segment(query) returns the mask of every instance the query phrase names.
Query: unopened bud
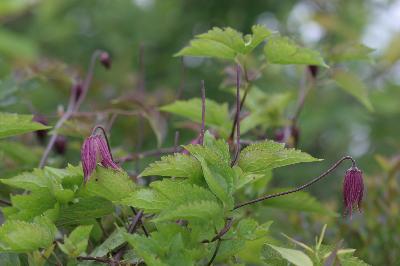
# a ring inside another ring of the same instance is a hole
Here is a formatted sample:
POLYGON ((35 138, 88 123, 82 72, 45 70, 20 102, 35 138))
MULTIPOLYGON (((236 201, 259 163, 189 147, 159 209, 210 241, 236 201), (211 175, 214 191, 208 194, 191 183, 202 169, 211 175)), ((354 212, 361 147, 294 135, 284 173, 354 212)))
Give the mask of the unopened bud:
POLYGON ((358 167, 353 166, 353 167, 346 171, 343 183, 343 195, 345 211, 345 214, 350 214, 351 218, 353 208, 357 208, 361 212, 361 204, 363 196, 364 186, 363 182, 362 171, 357 168, 358 167))
MULTIPOLYGON (((40 143, 44 143, 47 136, 47 131, 49 130, 39 130, 35 131, 36 136, 40 143)), ((37 122, 43 125, 47 126, 48 124, 47 118, 45 116, 38 114, 37 114, 33 117, 33 121, 37 122)))
POLYGON ((102 52, 100 55, 100 61, 103 66, 107 69, 110 69, 111 67, 112 62, 109 53, 105 52, 102 52))
POLYGON ((64 136, 57 136, 57 137, 54 144, 54 148, 55 152, 61 155, 65 154, 66 150, 67 150, 68 142, 67 138, 64 136))

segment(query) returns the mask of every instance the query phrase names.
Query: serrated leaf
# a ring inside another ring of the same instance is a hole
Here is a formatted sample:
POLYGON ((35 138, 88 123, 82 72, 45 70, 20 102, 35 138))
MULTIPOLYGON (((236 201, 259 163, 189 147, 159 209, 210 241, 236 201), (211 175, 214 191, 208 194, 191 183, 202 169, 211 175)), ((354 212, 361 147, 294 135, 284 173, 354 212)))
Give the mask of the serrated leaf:
POLYGON ((32 121, 33 117, 32 115, 24 115, 8 113, 0 113, 0 139, 7 137, 26 133, 38 130, 48 129, 49 127, 39 123, 32 121))
POLYGON ((264 51, 267 61, 274 64, 297 64, 312 65, 316 65, 324 67, 328 67, 319 52, 313 50, 308 48, 301 47, 296 44, 290 39, 286 37, 275 36, 268 39, 267 43, 264 47, 264 51))
MULTIPOLYGON (((331 210, 330 210, 323 205, 312 196, 308 192, 300 191, 295 193, 290 194, 279 197, 269 199, 264 202, 264 206, 282 209, 291 210, 310 212, 333 216, 337 216, 337 214, 331 210), (297 203, 301 202, 301 204, 297 203)), ((282 189, 271 191, 271 194, 276 193, 282 191, 286 191, 291 190, 288 188, 286 189, 282 189)))
POLYGON ((266 141, 250 145, 245 148, 241 151, 238 163, 239 167, 245 172, 262 172, 276 168, 289 165, 298 163, 320 161, 320 160, 315 158, 310 155, 299 150, 291 149, 286 149, 284 144, 268 140, 266 141))
POLYGON ((180 177, 184 177, 194 181, 198 181, 202 179, 202 172, 200 163, 193 157, 188 155, 179 153, 175 153, 174 155, 170 155, 161 157, 161 160, 150 164, 139 176, 159 176, 180 177))
MULTIPOLYGON (((280 256, 289 262, 297 266, 313 266, 313 264, 311 260, 307 255, 302 252, 297 250, 280 247, 271 244, 267 244, 268 247, 272 248, 272 249, 280 254, 280 256)), ((268 258, 266 258, 267 260, 268 262, 268 258)))
POLYGON ((361 79, 357 76, 349 72, 342 71, 340 70, 335 73, 333 77, 339 87, 356 98, 359 102, 363 104, 369 111, 373 111, 373 107, 368 97, 368 94, 367 89, 365 85, 361 79))
POLYGON ((32 172, 26 172, 14 177, 6 179, 0 179, 0 182, 7 185, 11 186, 11 187, 23 189, 31 191, 40 190, 44 188, 49 188, 50 184, 50 182, 48 178, 41 170, 36 169, 32 172))
POLYGON ((29 194, 23 195, 19 195, 11 196, 12 207, 7 207, 3 208, 4 213, 8 219, 31 221, 33 218, 42 214, 49 209, 53 208, 56 202, 56 200, 53 195, 51 195, 47 189, 41 189, 43 190, 38 190, 29 194))
POLYGON ((247 35, 243 38, 243 34, 229 27, 223 28, 223 29, 216 27, 203 34, 197 35, 195 39, 191 41, 189 45, 178 52, 175 56, 189 56, 212 57, 226 59, 234 59, 239 54, 246 54, 250 52, 263 41, 263 40, 272 33, 264 26, 260 25, 256 25, 252 27, 252 35, 247 35))
POLYGON ((219 157, 225 164, 229 165, 231 161, 231 157, 229 148, 229 144, 223 139, 222 138, 218 139, 214 139, 216 138, 207 130, 204 135, 203 145, 207 148, 212 150, 215 154, 219 156, 219 157))
MULTIPOLYGON (((218 129, 219 133, 224 136, 229 134, 230 117, 228 111, 228 105, 225 103, 221 104, 209 99, 206 99, 206 105, 205 122, 206 126, 212 127, 218 129)), ((188 100, 182 100, 176 101, 172 103, 161 107, 160 110, 178 115, 189 119, 197 123, 201 123, 201 99, 197 98, 195 98, 188 100)))
POLYGON ((368 266, 371 265, 366 263, 360 259, 356 257, 351 254, 344 254, 340 255, 340 254, 338 255, 341 265, 344 266, 368 266))
POLYGON ((139 189, 135 191, 128 197, 121 200, 121 204, 136 207, 142 209, 147 213, 149 212, 153 213, 157 213, 169 206, 169 199, 159 192, 152 189, 145 188, 143 189, 139 189))
POLYGON ((246 43, 245 44, 245 53, 249 53, 250 52, 255 48, 269 36, 271 35, 271 31, 264 26, 262 25, 256 25, 252 26, 252 35, 246 35, 245 38, 246 43))
POLYGON ((165 225, 159 225, 157 231, 153 232, 149 238, 135 234, 136 235, 125 234, 125 237, 128 242, 138 254, 144 260, 147 265, 174 265, 179 266, 194 265, 195 259, 198 259, 203 256, 205 251, 202 245, 192 241, 188 229, 187 229, 176 224, 167 224, 165 225))
POLYGON ((50 222, 42 218, 41 218, 32 223, 23 221, 13 220, 7 220, 0 228, 0 250, 3 251, 16 252, 18 253, 35 251, 39 248, 45 248, 49 247, 52 243, 54 239, 55 235, 55 229, 54 225, 50 222))
POLYGON ((265 223, 261 225, 255 220, 251 218, 245 218, 240 221, 237 226, 236 229, 237 234, 239 238, 247 240, 254 240, 264 236, 268 233, 270 225, 272 224, 272 221, 265 223))
POLYGON ((102 197, 113 202, 118 202, 122 199, 127 197, 134 191, 136 186, 132 180, 129 177, 126 172, 121 169, 119 170, 110 169, 98 166, 95 171, 92 175, 89 181, 81 191, 86 195, 102 197))
POLYGON ((90 233, 92 229, 93 225, 87 225, 83 226, 79 226, 74 229, 70 234, 68 237, 64 236, 64 243, 62 244, 58 242, 57 243, 61 250, 70 257, 76 257, 80 255, 81 253, 85 252, 87 247, 90 233))
POLYGON ((176 220, 180 219, 191 220, 193 219, 202 220, 205 222, 218 219, 222 220, 221 212, 223 213, 221 206, 215 201, 194 201, 196 202, 178 205, 178 206, 167 211, 162 212, 153 222, 158 222, 170 220, 176 220))
POLYGON ((198 220, 204 220, 203 216, 210 221, 220 219, 223 214, 222 208, 213 194, 206 189, 197 185, 181 180, 164 179, 161 181, 157 181, 150 184, 151 189, 147 188, 137 190, 129 197, 123 200, 122 203, 131 206, 143 209, 147 213, 155 213, 160 215, 153 221, 157 222, 167 220, 171 220, 195 218, 198 220), (206 206, 211 208, 207 210, 206 206))
POLYGON ((60 216, 56 222, 57 226, 74 225, 81 224, 85 224, 92 223, 93 219, 102 217, 109 214, 113 212, 114 210, 113 204, 109 201, 105 199, 97 197, 89 197, 85 198, 80 198, 78 202, 66 206, 62 206, 60 210, 60 216))
POLYGON ((202 168, 204 177, 210 189, 224 204, 226 208, 232 207, 233 203, 233 199, 232 195, 234 188, 234 177, 236 177, 235 171, 231 168, 229 164, 225 161, 215 152, 211 149, 200 145, 189 145, 184 147, 200 162, 202 168))

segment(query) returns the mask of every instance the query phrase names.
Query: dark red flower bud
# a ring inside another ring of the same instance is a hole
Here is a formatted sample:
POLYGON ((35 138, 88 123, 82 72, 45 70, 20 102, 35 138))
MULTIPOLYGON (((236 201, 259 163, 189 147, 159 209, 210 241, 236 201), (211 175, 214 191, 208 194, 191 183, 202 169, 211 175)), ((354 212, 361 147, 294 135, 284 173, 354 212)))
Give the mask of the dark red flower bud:
POLYGON ((61 155, 65 154, 66 150, 67 150, 68 142, 67 138, 64 136, 57 136, 57 137, 54 144, 54 148, 55 152, 61 155))
POLYGON ((319 70, 319 67, 315 65, 308 65, 308 69, 313 78, 316 78, 318 74, 319 70))
POLYGON ((111 58, 109 54, 110 53, 104 52, 103 51, 100 55, 100 61, 103 66, 107 69, 111 68, 111 64, 112 64, 111 58))
POLYGON ((74 85, 73 86, 72 88, 72 92, 74 99, 75 104, 79 99, 82 94, 83 90, 82 84, 79 82, 74 85))
POLYGON ((89 180, 90 176, 95 169, 98 161, 106 168, 119 169, 119 166, 114 162, 112 158, 111 151, 109 150, 107 142, 103 136, 99 135, 93 135, 86 138, 84 142, 81 149, 81 158, 84 175, 84 181, 85 183, 89 180))
POLYGON ((353 167, 346 171, 343 183, 343 195, 345 211, 345 214, 350 214, 351 218, 353 208, 357 208, 361 212, 361 204, 363 196, 364 186, 363 182, 362 171, 357 168, 358 167, 353 166, 353 167))
MULTIPOLYGON (((40 143, 44 143, 47 136, 47 134, 48 130, 39 130, 35 131, 36 136, 40 143)), ((37 114, 33 117, 33 121, 34 121, 47 126, 48 124, 47 118, 45 116, 38 114, 37 114)))

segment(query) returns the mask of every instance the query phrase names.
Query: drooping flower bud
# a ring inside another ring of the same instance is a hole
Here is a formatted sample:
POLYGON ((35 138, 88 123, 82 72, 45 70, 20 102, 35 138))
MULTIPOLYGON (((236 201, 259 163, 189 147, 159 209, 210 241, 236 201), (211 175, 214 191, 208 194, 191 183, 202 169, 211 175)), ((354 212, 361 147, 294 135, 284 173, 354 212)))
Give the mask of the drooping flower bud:
POLYGON ((310 65, 309 64, 308 69, 312 77, 315 78, 317 77, 319 70, 318 66, 314 65, 310 65))
POLYGON ((107 69, 110 69, 111 67, 112 62, 109 53, 105 52, 102 52, 100 55, 100 61, 103 66, 107 69))
POLYGON ((361 204, 363 196, 364 186, 363 182, 362 171, 357 168, 358 167, 353 166, 353 167, 347 170, 344 178, 343 185, 343 195, 345 211, 345 214, 349 214, 352 215, 353 208, 357 208, 361 212, 361 204))
POLYGON ((118 169, 120 167, 113 161, 112 156, 107 143, 103 136, 99 135, 94 135, 87 137, 84 142, 81 149, 81 158, 84 175, 84 181, 85 183, 89 180, 90 176, 95 169, 98 161, 103 166, 107 168, 118 169))
MULTIPOLYGON (((44 143, 47 136, 47 134, 48 130, 39 130, 35 131, 36 136, 40 143, 44 143)), ((37 114, 33 117, 33 121, 37 122, 43 125, 47 126, 48 124, 47 118, 45 116, 38 114, 37 114)))
POLYGON ((65 154, 65 153, 67 149, 68 141, 66 137, 64 136, 57 136, 57 137, 54 143, 54 148, 55 152, 61 155, 65 154))
POLYGON ((75 84, 74 84, 72 88, 72 93, 74 98, 73 98, 75 103, 78 102, 79 99, 82 94, 83 90, 82 84, 79 82, 75 84))

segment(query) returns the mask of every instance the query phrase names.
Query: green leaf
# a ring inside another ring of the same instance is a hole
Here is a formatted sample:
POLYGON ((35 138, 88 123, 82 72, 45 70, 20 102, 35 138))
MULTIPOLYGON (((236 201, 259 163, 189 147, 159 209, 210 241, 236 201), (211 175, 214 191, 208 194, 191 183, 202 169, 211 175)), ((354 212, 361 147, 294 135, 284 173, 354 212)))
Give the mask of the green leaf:
POLYGON ((340 263, 343 266, 368 266, 371 265, 366 263, 360 259, 356 257, 351 254, 341 254, 343 255, 338 255, 340 263))
POLYGON ((220 214, 221 214, 222 210, 220 205, 215 201, 196 201, 192 203, 181 204, 175 208, 171 208, 169 211, 165 211, 160 214, 153 222, 158 222, 170 220, 176 220, 180 219, 191 220, 193 219, 202 220, 205 222, 218 218, 222 218, 220 214))
POLYGON ((371 60, 370 55, 370 54, 375 50, 362 44, 350 44, 346 43, 338 46, 334 47, 333 51, 331 52, 330 59, 333 62, 360 61, 363 60, 371 60))
POLYGON ((234 188, 234 179, 236 176, 235 172, 226 161, 223 160, 218 152, 216 152, 212 149, 199 145, 189 145, 184 147, 200 162, 203 171, 204 177, 211 191, 224 203, 225 207, 229 209, 233 206, 233 199, 232 195, 234 188))
POLYGON ((54 196, 45 189, 41 189, 43 190, 38 190, 29 194, 11 196, 12 207, 7 207, 3 208, 4 213, 8 219, 20 220, 31 221, 33 218, 42 214, 49 209, 53 208, 56 202, 54 196))
POLYGON ((27 167, 33 168, 35 165, 39 163, 40 157, 43 151, 39 148, 32 147, 22 143, 14 141, 3 141, 1 142, 0 143, 0 151, 2 151, 7 158, 10 158, 21 164, 27 164, 28 166, 27 167))
POLYGON ((286 37, 275 36, 268 39, 267 43, 264 47, 264 51, 267 61, 274 64, 297 64, 314 65, 318 65, 324 67, 329 67, 325 63, 322 57, 319 52, 306 48, 301 47, 296 44, 290 39, 286 37))
POLYGON ((45 218, 38 218, 32 223, 23 221, 13 220, 7 220, 0 228, 0 250, 20 253, 33 251, 39 248, 45 248, 49 247, 52 243, 54 239, 56 231, 54 224, 53 224, 45 218))
POLYGON ((5 266, 20 266, 22 265, 20 260, 18 254, 8 253, 0 253, 0 265, 5 266))
POLYGON ((11 58, 20 59, 18 60, 24 59, 28 61, 34 59, 38 54, 38 48, 35 42, 30 38, 28 38, 22 34, 19 34, 14 31, 8 30, 1 26, 0 31, 0 52, 4 57, 4 55, 11 58))
POLYGON ((25 115, 6 113, 0 113, 0 139, 11 136, 22 134, 33 131, 46 129, 51 128, 38 123, 32 121, 33 115, 25 115))
POLYGON ((246 41, 245 46, 245 53, 249 53, 250 52, 255 48, 269 36, 271 35, 271 31, 264 26, 262 25, 256 25, 252 26, 252 35, 246 35, 245 38, 246 41))
POLYGON ((102 217, 111 213, 114 211, 113 204, 109 201, 105 199, 97 197, 90 197, 86 198, 80 198, 76 203, 60 207, 60 217, 56 222, 57 226, 74 225, 83 224, 87 224, 92 223, 93 219, 102 217))
MULTIPOLYGON (((212 127, 217 129, 224 136, 228 136, 230 128, 229 127, 231 123, 227 103, 221 104, 209 99, 206 99, 206 105, 205 122, 206 126, 212 127)), ((197 98, 194 98, 189 100, 180 100, 164 106, 160 108, 160 110, 178 115, 189 119, 197 123, 201 123, 201 99, 197 98)))
POLYGON ((373 107, 368 97, 368 94, 367 89, 365 85, 361 79, 357 76, 349 72, 340 70, 334 74, 333 79, 336 81, 337 85, 345 91, 353 96, 369 110, 369 111, 373 111, 373 107))
POLYGON ((96 257, 101 257, 107 255, 107 254, 123 244, 125 242, 125 238, 124 234, 126 233, 126 229, 118 227, 103 243, 98 246, 92 251, 90 255, 96 257))
MULTIPOLYGON (((273 198, 269 199, 264 202, 264 206, 282 209, 288 210, 292 210, 310 212, 317 213, 325 215, 333 216, 337 216, 337 214, 323 205, 312 196, 308 193, 303 191, 298 191, 300 192, 293 193, 280 197, 273 198)), ((280 189, 271 191, 271 194, 283 191, 291 190, 289 188, 285 189, 280 189)))
POLYGON ((272 221, 265 223, 261 225, 255 220, 251 218, 245 218, 240 221, 237 226, 236 229, 237 234, 239 238, 247 240, 253 240, 258 239, 265 236, 267 234, 272 223, 272 221))
POLYGON ((203 257, 205 253, 204 246, 192 240, 190 233, 187 228, 182 227, 176 224, 167 224, 163 225, 159 225, 156 231, 152 233, 150 237, 146 237, 138 235, 125 234, 125 238, 141 258, 143 258, 147 265, 171 265, 178 266, 195 265, 195 260, 203 257))
POLYGON ((207 130, 204 135, 204 139, 203 142, 205 147, 212 150, 216 155, 218 155, 221 160, 228 166, 231 162, 231 157, 229 148, 229 144, 222 138, 216 140, 214 136, 207 130))
POLYGON ((239 54, 246 54, 252 51, 257 46, 267 37, 272 33, 268 29, 261 25, 256 25, 252 27, 252 35, 247 35, 243 38, 243 34, 229 27, 223 28, 223 29, 216 27, 203 34, 197 35, 195 39, 190 42, 190 45, 179 51, 175 56, 189 56, 212 57, 226 59, 234 59, 239 54))
POLYGON ((175 153, 174 155, 163 156, 160 161, 155 162, 150 164, 139 176, 158 176, 181 177, 185 177, 197 182, 202 179, 202 172, 200 163, 193 157, 188 155, 179 153, 175 153))
POLYGON ((92 175, 88 183, 82 189, 82 191, 85 195, 102 197, 113 202, 118 202, 122 199, 127 197, 135 190, 135 186, 134 182, 130 179, 126 172, 121 169, 119 170, 110 169, 98 166, 95 171, 92 175))
POLYGON ((49 188, 50 186, 50 182, 47 176, 45 175, 43 171, 39 169, 36 169, 32 171, 34 172, 26 172, 14 177, 7 179, 0 179, 0 182, 15 188, 25 189, 26 190, 33 191, 40 190, 44 188, 49 188))
POLYGON ((299 150, 291 149, 286 149, 284 144, 268 140, 262 142, 250 145, 245 148, 241 151, 238 163, 239 167, 245 172, 251 172, 255 173, 262 172, 276 168, 293 164, 305 162, 309 162, 320 161, 320 160, 315 158, 310 155, 299 150))
POLYGON ((180 180, 164 179, 161 181, 156 181, 150 184, 151 189, 147 188, 137 190, 129 197, 123 200, 121 203, 142 209, 147 213, 155 213, 159 214, 155 222, 167 220, 185 219, 194 218, 198 220, 205 220, 201 217, 206 217, 211 221, 220 221, 223 216, 223 210, 215 197, 209 190, 194 184, 187 182, 187 180, 180 180), (205 208, 207 207, 211 208, 208 210, 205 208))
POLYGON ((166 119, 162 116, 161 115, 158 110, 151 109, 147 109, 142 112, 143 116, 147 119, 153 131, 156 136, 157 142, 157 147, 161 146, 166 136, 167 132, 167 124, 166 119))
MULTIPOLYGON (((278 253, 284 259, 291 263, 292 263, 297 266, 313 266, 313 264, 311 260, 307 255, 302 252, 297 250, 280 247, 271 244, 267 244, 267 248, 269 247, 278 253)), ((268 263, 268 256, 266 259, 268 263)))
POLYGON ((93 225, 87 225, 85 226, 79 226, 77 227, 72 231, 68 237, 64 236, 64 243, 62 244, 58 242, 57 243, 61 250, 70 257, 76 257, 80 255, 81 253, 85 252, 87 247, 89 238, 93 225))
POLYGON ((142 209, 148 213, 158 213, 162 210, 168 208, 170 205, 170 200, 165 196, 161 193, 153 189, 143 188, 144 189, 139 189, 135 191, 128 197, 121 200, 121 204, 136 207, 142 209))

